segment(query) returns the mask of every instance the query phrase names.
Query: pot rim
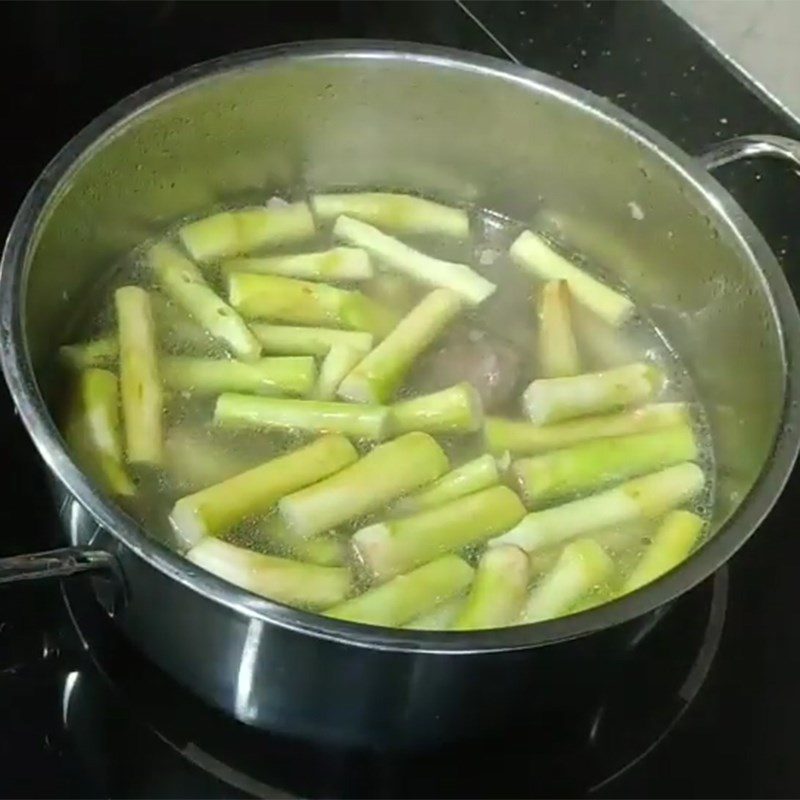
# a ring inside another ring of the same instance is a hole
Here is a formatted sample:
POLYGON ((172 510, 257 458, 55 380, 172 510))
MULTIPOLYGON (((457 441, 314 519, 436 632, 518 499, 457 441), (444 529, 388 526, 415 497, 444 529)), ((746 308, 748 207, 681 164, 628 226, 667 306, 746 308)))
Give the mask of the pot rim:
POLYGON ((127 96, 91 121, 58 152, 30 188, 11 226, 0 264, 0 356, 5 377, 20 415, 43 460, 65 486, 115 538, 144 561, 183 586, 241 614, 313 636, 357 646, 394 651, 462 654, 531 648, 581 636, 628 621, 670 601, 708 577, 752 535, 777 500, 791 472, 800 444, 800 408, 796 358, 800 348, 800 316, 788 283, 767 243, 739 205, 695 160, 661 134, 606 99, 547 74, 503 60, 444 47, 376 40, 317 40, 246 50, 199 63, 157 80, 127 96), (635 592, 591 610, 551 621, 476 632, 430 632, 385 628, 339 621, 264 599, 201 570, 150 537, 135 520, 98 492, 70 457, 37 386, 24 334, 24 301, 30 256, 43 213, 77 169, 131 120, 188 89, 227 73, 259 68, 287 61, 310 61, 329 58, 396 59, 474 73, 542 92, 604 120, 665 160, 710 203, 720 217, 726 220, 765 281, 779 327, 785 371, 784 408, 768 462, 742 504, 711 538, 677 569, 635 592))

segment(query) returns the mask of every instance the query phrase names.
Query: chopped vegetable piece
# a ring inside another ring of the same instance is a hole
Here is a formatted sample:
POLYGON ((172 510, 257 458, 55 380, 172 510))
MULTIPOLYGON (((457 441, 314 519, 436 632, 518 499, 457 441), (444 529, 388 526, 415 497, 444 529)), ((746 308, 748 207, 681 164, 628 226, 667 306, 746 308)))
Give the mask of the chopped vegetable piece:
POLYGON ((218 213, 185 225, 179 231, 179 236, 184 246, 195 261, 205 262, 250 252, 263 246, 283 244, 309 238, 315 230, 309 208, 304 202, 278 207, 254 207, 218 213))
POLYGON ((484 426, 485 441, 490 451, 496 454, 507 452, 517 455, 536 454, 559 449, 582 442, 605 437, 618 436, 654 430, 689 422, 689 409, 686 403, 668 403, 650 404, 637 409, 605 415, 594 416, 543 426, 535 425, 531 423, 494 417, 486 418, 484 426))
POLYGON ((90 368, 80 373, 64 427, 66 441, 73 450, 81 466, 111 494, 127 497, 136 494, 136 488, 125 469, 122 458, 122 446, 119 413, 119 394, 117 377, 112 373, 102 369, 90 368))
POLYGON ((588 373, 572 377, 534 380, 523 393, 523 403, 526 413, 533 423, 540 425, 588 415, 612 411, 649 400, 659 391, 663 383, 663 374, 654 366, 644 363, 636 363, 602 372, 588 373))
POLYGON ((250 362, 257 360, 261 353, 261 345, 239 314, 219 297, 207 283, 196 266, 180 254, 176 248, 162 243, 151 247, 148 256, 148 261, 160 285, 176 304, 190 315, 213 337, 239 359, 250 362))
POLYGON ((223 263, 222 268, 225 273, 246 272, 275 275, 314 281, 358 281, 372 278, 374 273, 368 253, 363 249, 346 247, 336 247, 327 251, 259 258, 239 258, 229 260, 223 263))
POLYGON ((439 631, 448 630, 463 606, 465 600, 464 596, 459 595, 438 605, 430 611, 417 616, 403 627, 414 630, 422 630, 439 631))
POLYGON ((394 330, 348 374, 339 386, 339 396, 359 402, 385 402, 391 398, 415 360, 435 339, 461 309, 461 303, 457 295, 445 289, 439 289, 430 293, 399 322, 394 330))
POLYGON ((382 337, 394 326, 396 319, 394 313, 360 292, 343 289, 327 285, 278 276, 236 272, 229 275, 228 288, 231 305, 247 318, 313 325, 328 325, 372 333, 382 337))
POLYGON ((263 539, 281 555, 305 562, 326 566, 341 566, 347 562, 348 540, 340 535, 320 536, 310 539, 306 539, 295 536, 288 529, 278 513, 272 513, 259 525, 258 532, 259 538, 263 539))
POLYGON ((313 357, 308 356, 264 358, 252 363, 246 363, 230 360, 198 358, 182 356, 173 356, 162 359, 161 369, 165 385, 174 390, 202 394, 218 394, 224 392, 241 392, 270 395, 286 393, 291 394, 308 395, 314 387, 317 369, 313 357))
POLYGON ((544 280, 566 280, 574 298, 585 305, 610 324, 620 326, 634 315, 635 307, 631 300, 608 287, 579 268, 557 252, 541 237, 529 231, 524 231, 511 246, 510 255, 515 262, 538 278, 544 280))
POLYGON ((600 545, 590 539, 582 539, 567 545, 562 552, 555 566, 531 591, 523 614, 523 621, 529 623, 551 619, 565 614, 585 595, 604 582, 613 570, 613 562, 600 545))
POLYGON ((569 285, 565 280, 548 281, 542 288, 539 309, 539 332, 538 336, 539 374, 545 378, 567 377, 579 374, 581 369, 577 346, 572 328, 569 285))
POLYGON ((623 585, 622 593, 631 592, 655 580, 671 570, 683 561, 689 555, 699 538, 704 525, 702 518, 688 511, 677 510, 669 513, 662 522, 639 562, 635 567, 623 585))
POLYGON ((379 580, 385 580, 446 553, 483 542, 489 538, 516 525, 524 516, 525 510, 517 495, 506 486, 496 486, 457 499, 443 505, 406 517, 391 519, 362 528, 353 535, 352 542, 359 559, 372 577, 379 580))
POLYGON ((514 546, 508 545, 488 549, 481 557, 466 601, 451 626, 452 630, 473 630, 509 626, 518 620, 526 601, 529 576, 529 559, 524 551, 514 546))
POLYGON ((126 445, 126 456, 129 463, 159 466, 163 458, 163 443, 162 426, 163 400, 157 360, 155 328, 149 296, 145 290, 134 286, 126 286, 116 290, 115 294, 120 350, 120 385, 126 445))
POLYGON ((483 411, 480 397, 476 389, 469 383, 464 382, 438 392, 395 403, 391 408, 391 419, 392 429, 397 433, 415 430, 442 434, 469 433, 479 430, 483 423, 483 411))
POLYGON ((177 500, 170 516, 173 527, 185 545, 192 546, 204 536, 219 535, 250 516, 267 511, 284 496, 339 471, 357 459, 357 453, 348 440, 341 436, 324 436, 304 447, 274 459, 208 488, 177 500))
POLYGON ((469 219, 466 211, 409 195, 377 192, 364 193, 321 194, 312 198, 312 204, 315 212, 320 219, 333 220, 344 214, 396 233, 433 233, 462 238, 469 236, 469 219))
POLYGON ((466 265, 442 260, 424 254, 385 234, 368 224, 346 216, 339 216, 334 227, 334 236, 355 246, 364 248, 387 267, 405 274, 429 286, 447 288, 459 294, 465 302, 471 305, 478 305, 495 291, 496 286, 466 265))
POLYGON ((344 378, 364 356, 363 352, 346 345, 333 345, 324 359, 320 368, 319 377, 314 394, 317 399, 324 400, 334 399, 338 388, 344 378))
POLYGON ((497 484, 500 479, 496 460, 490 455, 483 455, 449 472, 428 486, 398 501, 393 507, 394 511, 403 514, 411 514, 438 506, 497 484))
POLYGON ((267 598, 280 602, 312 609, 321 609, 340 602, 349 594, 351 587, 350 573, 346 568, 320 566, 262 554, 212 538, 204 538, 189 550, 186 557, 195 564, 217 576, 244 589, 267 598))
POLYGON ((530 513, 517 526, 491 541, 490 545, 515 544, 529 552, 587 533, 616 524, 660 515, 693 498, 702 490, 705 480, 702 470, 695 464, 687 462, 629 481, 597 494, 547 509, 530 513))
POLYGON ((390 413, 388 407, 376 405, 352 404, 337 402, 260 397, 242 394, 226 393, 220 395, 215 405, 214 418, 215 424, 239 428, 276 428, 288 430, 303 430, 325 433, 337 433, 379 441, 386 437, 389 429, 390 413))
POLYGON ((275 325, 253 322, 250 327, 263 346, 265 351, 269 353, 287 355, 306 355, 325 356, 334 344, 344 345, 360 351, 364 354, 371 350, 373 345, 373 337, 371 333, 323 328, 275 325))
POLYGON ((59 354, 63 363, 72 368, 78 370, 93 368, 105 368, 113 366, 117 363, 119 350, 117 336, 108 336, 83 343, 63 346, 59 348, 59 354))
POLYGON ((406 434, 375 448, 358 461, 336 475, 282 499, 279 504, 280 513, 291 532, 299 536, 308 537, 330 530, 338 525, 378 509, 401 496, 428 484, 449 469, 448 458, 433 438, 426 434, 416 432, 406 434))
POLYGON ((347 621, 386 626, 398 626, 403 625, 448 599, 464 591, 469 585, 473 576, 473 569, 463 559, 451 555, 439 559, 377 587, 371 589, 326 611, 326 616, 347 621))
POLYGON ((516 461, 512 466, 512 471, 519 485, 526 505, 531 508, 541 508, 574 495, 598 490, 607 485, 670 465, 695 459, 698 451, 691 427, 685 424, 655 431, 589 441, 549 453, 516 461))

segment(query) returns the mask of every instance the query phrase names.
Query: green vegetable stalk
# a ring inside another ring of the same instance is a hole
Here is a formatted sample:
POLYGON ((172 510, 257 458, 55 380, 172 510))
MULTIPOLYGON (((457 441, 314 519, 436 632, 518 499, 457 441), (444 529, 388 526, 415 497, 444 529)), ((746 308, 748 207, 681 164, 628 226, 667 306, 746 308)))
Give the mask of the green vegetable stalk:
POLYGON ((279 555, 322 566, 341 566, 345 564, 347 559, 347 542, 343 537, 334 535, 328 536, 319 536, 312 539, 305 539, 295 536, 290 532, 278 513, 271 513, 258 527, 258 538, 263 540, 279 555))
POLYGON ((335 329, 312 327, 275 325, 253 322, 250 327, 268 353, 284 355, 302 355, 325 356, 334 345, 344 345, 365 354, 373 347, 373 337, 371 333, 355 331, 344 331, 335 329))
POLYGON ((481 558, 469 594, 460 612, 452 624, 453 630, 473 630, 508 626, 517 622, 527 598, 527 587, 529 579, 529 562, 527 554, 519 548, 510 545, 488 549, 481 558))
POLYGON ((304 430, 313 432, 336 433, 379 441, 387 436, 390 421, 389 409, 383 406, 312 400, 302 400, 253 396, 244 394, 224 393, 217 400, 214 413, 214 423, 228 427, 265 429, 304 430))
POLYGON ((495 486, 411 516, 393 519, 363 527, 352 536, 352 544, 359 559, 371 576, 378 580, 385 580, 449 552, 480 543, 516 525, 524 516, 525 510, 515 493, 505 486, 495 486))
POLYGON ((391 408, 392 429, 397 433, 415 430, 420 430, 430 433, 447 434, 470 433, 479 430, 483 423, 483 412, 481 399, 476 389, 466 381, 438 392, 395 403, 391 408))
POLYGON ((622 588, 622 593, 631 592, 657 579, 677 566, 688 557, 698 540, 704 526, 702 518, 688 511, 676 510, 666 516, 640 560, 626 580, 622 588))
POLYGON ((403 627, 413 630, 444 631, 449 629, 462 608, 466 598, 461 594, 437 605, 431 610, 416 617, 403 627))
POLYGON ((358 281, 367 280, 373 277, 374 271, 367 252, 361 249, 345 247, 335 247, 327 251, 256 258, 252 257, 232 259, 223 263, 222 269, 225 274, 237 272, 268 274, 313 281, 358 281))
POLYGON ((484 436, 488 449, 495 454, 532 455, 556 450, 590 440, 656 430, 690 422, 689 407, 685 402, 652 404, 613 414, 593 416, 543 426, 495 417, 486 418, 484 426, 484 436))
POLYGON ((433 508, 445 503, 495 485, 501 481, 496 461, 492 456, 487 454, 470 461, 444 475, 429 486, 398 500, 393 507, 393 511, 400 514, 411 514, 433 508))
POLYGON ((318 381, 314 393, 315 398, 322 400, 330 400, 335 397, 337 390, 345 376, 365 357, 362 351, 346 345, 333 345, 323 360, 320 370, 318 381))
POLYGON ((389 332, 396 322, 394 313, 358 291, 347 290, 323 284, 270 275, 234 272, 228 276, 228 288, 230 304, 246 318, 319 326, 327 325, 371 333, 380 337, 389 332))
POLYGON ((534 424, 543 425, 583 416, 613 411, 650 400, 662 388, 664 376, 655 366, 643 363, 636 363, 602 372, 588 373, 572 377, 533 380, 523 394, 523 406, 529 418, 534 424))
POLYGON ((322 194, 312 197, 312 205, 316 214, 320 219, 328 221, 346 215, 399 234, 439 234, 465 239, 469 234, 469 219, 466 211, 450 207, 418 197, 403 194, 374 192, 366 193, 322 194))
POLYGON ((466 265, 442 260, 427 255, 386 234, 366 223, 344 215, 337 219, 333 231, 335 237, 357 247, 365 249, 383 265, 429 286, 445 288, 457 293, 468 305, 478 305, 495 291, 496 286, 466 265))
POLYGON ((206 262, 251 252, 265 246, 275 246, 301 240, 312 236, 315 231, 314 222, 306 203, 295 203, 275 208, 253 207, 218 213, 185 225, 179 231, 179 236, 184 246, 195 261, 206 262))
POLYGON ((193 318, 214 338, 240 360, 248 362, 256 361, 260 356, 262 347, 260 343, 237 312, 216 295, 193 263, 181 255, 175 247, 162 243, 152 247, 148 254, 148 261, 158 282, 169 297, 181 308, 193 318))
POLYGON ((520 266, 541 280, 566 280, 574 298, 585 305, 610 324, 620 326, 634 315, 635 306, 628 298, 606 286, 582 270, 558 253, 541 237, 529 231, 525 231, 515 240, 510 249, 511 258, 520 266))
POLYGON ((572 496, 599 490, 608 485, 670 465, 695 459, 698 452, 692 429, 686 424, 655 431, 588 441, 564 449, 514 462, 511 468, 528 508, 541 508, 572 496))
POLYGON ((362 402, 385 402, 392 397, 417 357, 429 346, 461 309, 461 303, 457 295, 447 290, 439 289, 430 293, 401 320, 390 334, 355 367, 339 386, 339 395, 347 399, 362 402))
POLYGON ((106 336, 88 342, 63 346, 59 348, 59 355, 62 363, 75 370, 82 370, 92 368, 106 368, 115 366, 118 359, 119 348, 116 336, 106 336))
POLYGON ((656 517, 690 500, 702 490, 705 480, 702 470, 694 463, 686 462, 624 483, 597 494, 529 514, 514 528, 491 541, 489 545, 514 544, 529 552, 607 527, 640 519, 656 517))
POLYGON ((308 356, 264 358, 252 363, 244 363, 239 361, 178 356, 169 356, 161 361, 161 372, 165 385, 174 391, 184 391, 197 394, 217 394, 225 392, 238 392, 269 395, 283 394, 309 395, 314 387, 316 379, 316 366, 313 357, 308 356))
POLYGON ((272 600, 290 605, 313 609, 322 609, 341 602, 349 594, 351 587, 350 573, 346 568, 320 566, 267 555, 241 548, 214 538, 204 538, 189 550, 186 556, 190 561, 217 576, 244 589, 272 600))
POLYGON ((65 439, 80 465, 111 494, 126 497, 133 496, 137 491, 126 471, 123 462, 119 409, 119 394, 117 378, 113 373, 90 367, 80 373, 64 427, 65 439))
POLYGON ((120 345, 120 383, 127 459, 130 463, 160 466, 163 458, 163 442, 162 425, 163 403, 162 390, 158 367, 155 328, 150 300, 147 292, 139 287, 127 286, 116 290, 115 297, 118 325, 118 337, 120 345))
POLYGON ((186 546, 193 546, 204 536, 220 535, 247 518, 267 511, 284 496, 333 474, 357 460, 357 453, 348 440, 341 436, 325 436, 300 449, 266 462, 254 468, 177 501, 170 516, 173 527, 186 546))
POLYGON ((420 432, 413 432, 376 447, 355 463, 333 476, 283 498, 279 504, 279 510, 290 531, 296 535, 307 538, 332 529, 341 524, 379 509, 401 496, 428 484, 449 470, 448 458, 432 437, 420 432))
POLYGON ((472 580, 473 570, 465 561, 456 556, 450 555, 424 565, 405 575, 401 575, 382 585, 371 589, 358 596, 337 605, 325 612, 326 616, 346 621, 385 626, 401 626, 465 590, 472 580))
POLYGON ((523 621, 529 623, 551 619, 564 615, 584 596, 594 588, 602 584, 613 571, 613 562, 600 545, 590 539, 581 539, 565 546, 554 568, 530 592, 523 614, 523 621))
POLYGON ((571 321, 570 294, 567 281, 556 280, 545 283, 542 288, 539 306, 539 330, 537 342, 538 348, 539 376, 546 378, 553 378, 573 376, 581 372, 580 360, 571 321))

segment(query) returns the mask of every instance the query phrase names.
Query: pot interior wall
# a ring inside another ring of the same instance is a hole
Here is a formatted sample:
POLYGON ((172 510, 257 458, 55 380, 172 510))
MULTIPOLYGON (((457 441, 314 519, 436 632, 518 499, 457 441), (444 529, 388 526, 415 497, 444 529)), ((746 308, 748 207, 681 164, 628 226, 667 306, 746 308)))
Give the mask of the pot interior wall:
POLYGON ((708 198, 673 165, 614 122, 550 90, 490 72, 375 53, 354 58, 333 55, 297 60, 280 58, 198 83, 147 106, 87 153, 55 196, 43 218, 29 263, 25 317, 29 346, 40 384, 47 395, 54 346, 68 339, 77 300, 122 253, 179 218, 222 204, 307 189, 359 186, 411 189, 443 199, 487 207, 557 233, 625 285, 683 356, 710 413, 718 461, 717 522, 729 515, 756 479, 770 452, 784 402, 783 352, 775 315, 764 283, 739 235, 708 198))

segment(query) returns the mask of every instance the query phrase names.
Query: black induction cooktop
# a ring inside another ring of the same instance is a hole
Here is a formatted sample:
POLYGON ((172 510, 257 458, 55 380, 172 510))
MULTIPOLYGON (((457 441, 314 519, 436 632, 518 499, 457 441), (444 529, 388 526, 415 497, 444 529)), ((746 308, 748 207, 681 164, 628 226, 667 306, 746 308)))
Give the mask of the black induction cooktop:
MULTIPOLYGON (((597 708, 587 710, 586 726, 570 735, 477 742, 446 752, 403 755, 338 751, 256 733, 203 706, 128 648, 104 619, 79 580, 67 590, 55 585, 0 590, 0 795, 12 797, 446 796, 793 797, 800 794, 800 633, 800 540, 795 529, 797 476, 761 530, 724 570, 683 598, 637 642, 597 708)), ((777 133, 800 138, 800 126, 663 4, 656 2, 441 2, 58 3, 3 4, 0 8, 0 58, 5 60, 0 92, 4 114, 0 222, 7 227, 29 184, 57 149, 91 118, 125 94, 172 70, 238 49, 315 38, 386 38, 449 45, 518 61, 606 95, 693 153, 718 140, 742 133, 777 133)), ((0 410, 5 466, 0 484, 0 555, 45 548, 56 543, 54 515, 42 469, 3 389, 0 410)), ((718 174, 759 226, 786 270, 794 292, 800 294, 800 173, 779 164, 753 162, 718 174)))

